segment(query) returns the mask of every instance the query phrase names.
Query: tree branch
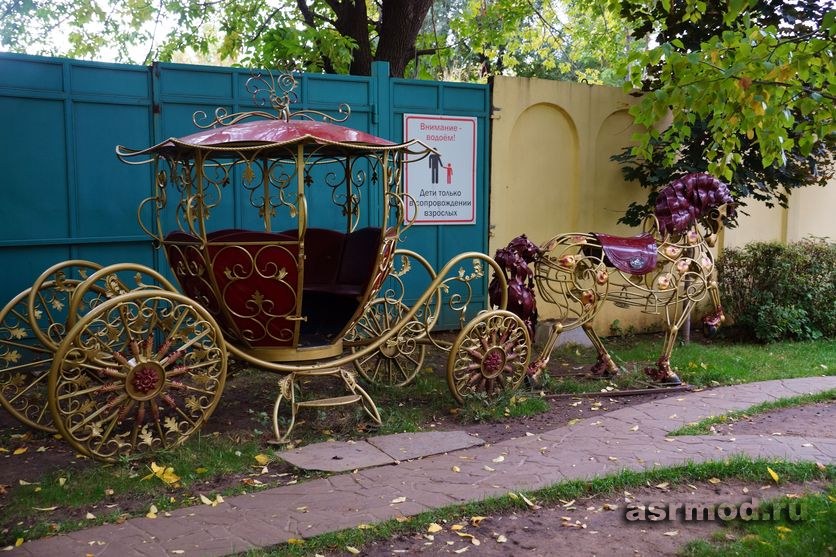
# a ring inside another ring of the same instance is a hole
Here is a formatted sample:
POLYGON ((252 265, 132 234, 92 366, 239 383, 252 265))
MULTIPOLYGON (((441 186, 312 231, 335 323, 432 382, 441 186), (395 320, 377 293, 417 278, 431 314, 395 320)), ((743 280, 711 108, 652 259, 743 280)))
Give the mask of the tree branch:
MULTIPOLYGON (((257 40, 267 28, 269 23, 273 20, 274 17, 280 13, 280 8, 277 8, 265 18, 255 31, 254 34, 248 37, 248 42, 251 42, 257 40)), ((299 2, 303 2, 305 0, 299 0, 299 2)))

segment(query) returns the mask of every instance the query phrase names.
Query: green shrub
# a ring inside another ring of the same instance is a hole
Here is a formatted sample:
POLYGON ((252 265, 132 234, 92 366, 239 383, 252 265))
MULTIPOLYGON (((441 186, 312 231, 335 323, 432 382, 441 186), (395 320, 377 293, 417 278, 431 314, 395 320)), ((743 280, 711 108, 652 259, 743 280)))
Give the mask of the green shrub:
POLYGON ((748 244, 742 248, 731 248, 724 251, 717 264, 720 292, 725 312, 740 329, 762 342, 772 342, 784 339, 805 340, 836 336, 836 245, 821 239, 806 239, 789 245, 757 242, 748 244))

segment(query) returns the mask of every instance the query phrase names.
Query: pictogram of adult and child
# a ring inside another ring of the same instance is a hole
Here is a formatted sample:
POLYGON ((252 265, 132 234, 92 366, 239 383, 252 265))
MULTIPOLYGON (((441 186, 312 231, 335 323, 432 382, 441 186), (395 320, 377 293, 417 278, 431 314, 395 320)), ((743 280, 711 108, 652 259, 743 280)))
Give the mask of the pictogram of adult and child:
POLYGON ((446 181, 447 185, 452 185, 453 167, 451 163, 445 165, 442 160, 440 153, 432 153, 429 157, 429 167, 431 170, 431 184, 439 184, 439 169, 443 167, 446 171, 446 181))

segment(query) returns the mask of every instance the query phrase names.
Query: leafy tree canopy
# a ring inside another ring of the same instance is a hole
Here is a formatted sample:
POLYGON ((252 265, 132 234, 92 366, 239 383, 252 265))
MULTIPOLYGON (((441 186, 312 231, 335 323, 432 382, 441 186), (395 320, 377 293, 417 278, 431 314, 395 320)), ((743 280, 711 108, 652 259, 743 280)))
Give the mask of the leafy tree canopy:
POLYGON ((369 74, 372 60, 389 60, 393 75, 470 80, 483 79, 489 75, 506 74, 621 84, 614 71, 616 59, 625 56, 630 39, 628 25, 605 4, 578 0, 389 0, 367 1, 333 0, 105 0, 0 0, 0 46, 9 50, 86 59, 95 58, 137 63, 183 59, 182 52, 193 52, 198 60, 340 73, 369 74))
MULTIPOLYGON (((626 165, 627 175, 654 189, 674 175, 691 170, 706 170, 730 182, 736 195, 784 205, 792 188, 815 183, 825 185, 832 167, 834 88, 833 36, 836 29, 836 13, 833 0, 623 0, 620 4, 623 16, 635 23, 634 34, 654 36, 656 47, 632 51, 623 70, 628 81, 626 90, 639 89, 646 93, 630 112, 647 131, 637 135, 637 146, 618 157, 626 165), (672 119, 670 127, 657 127, 666 117, 672 119)), ((634 204, 623 221, 634 224, 652 207, 653 191, 647 205, 634 204)))

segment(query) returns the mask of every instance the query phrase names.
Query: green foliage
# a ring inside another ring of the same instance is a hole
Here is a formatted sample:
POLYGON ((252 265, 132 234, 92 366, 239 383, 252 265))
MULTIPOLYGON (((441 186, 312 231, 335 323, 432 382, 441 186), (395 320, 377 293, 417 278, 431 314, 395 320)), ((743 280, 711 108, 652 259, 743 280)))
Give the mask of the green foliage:
POLYGON ((719 285, 724 308, 737 326, 762 342, 773 342, 784 339, 802 340, 836 336, 836 244, 810 239, 786 246, 778 243, 751 243, 741 249, 726 249, 717 263, 719 285))
POLYGON ((783 555, 811 556, 816 555, 833 555, 833 526, 836 522, 836 488, 831 484, 826 493, 807 494, 796 500, 777 499, 761 505, 759 510, 768 511, 770 515, 779 514, 783 519, 779 521, 751 522, 735 521, 732 525, 732 534, 714 543, 703 541, 691 542, 682 550, 682 555, 689 557, 741 556, 752 557, 783 555), (802 521, 789 521, 787 507, 791 503, 794 509, 802 509, 802 521))
POLYGON ((506 418, 512 418, 536 415, 548 411, 550 407, 547 401, 541 397, 534 394, 524 394, 518 391, 504 391, 499 397, 489 398, 482 393, 478 396, 466 398, 464 405, 458 413, 459 419, 463 423, 500 421, 506 418))
MULTIPOLYGON (((618 60, 626 55, 629 49, 629 24, 620 18, 617 11, 604 2, 583 2, 576 0, 543 0, 536 2, 525 0, 505 0, 489 3, 473 0, 451 0, 448 7, 452 16, 444 43, 451 45, 441 60, 447 65, 441 72, 464 79, 475 80, 492 75, 513 75, 616 85, 622 82, 616 71, 618 60)), ((424 35, 428 40, 437 39, 439 29, 424 35)))
POLYGON ((707 171, 728 182, 735 196, 786 206, 788 195, 796 187, 813 184, 825 185, 832 170, 834 84, 833 41, 835 2, 811 0, 790 3, 777 0, 750 1, 700 0, 621 0, 622 15, 635 23, 634 37, 654 36, 657 47, 633 50, 622 69, 627 80, 625 90, 640 89, 645 93, 630 112, 646 130, 635 137, 639 144, 615 158, 626 165, 625 176, 651 189, 648 204, 632 204, 622 222, 637 225, 652 206, 657 187, 687 172, 707 171))

